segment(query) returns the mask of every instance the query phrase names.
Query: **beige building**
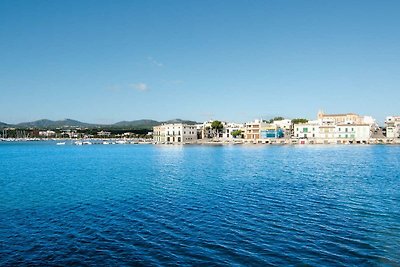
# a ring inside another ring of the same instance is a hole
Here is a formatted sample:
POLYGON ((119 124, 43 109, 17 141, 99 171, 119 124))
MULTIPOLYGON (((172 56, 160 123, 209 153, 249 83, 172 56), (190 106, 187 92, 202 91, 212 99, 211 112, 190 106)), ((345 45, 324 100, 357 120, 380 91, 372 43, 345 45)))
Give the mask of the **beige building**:
POLYGON ((389 116, 388 118, 387 116, 385 122, 386 126, 386 137, 389 138, 400 138, 400 116, 389 116))
POLYGON ((334 124, 347 123, 351 122, 352 123, 363 123, 364 121, 364 117, 354 113, 336 114, 326 114, 322 111, 319 111, 317 115, 317 119, 323 121, 329 122, 333 122, 334 124))
POLYGON ((165 143, 166 139, 165 130, 165 125, 160 125, 158 126, 154 126, 153 129, 153 140, 158 143, 165 143))
POLYGON ((197 140, 197 128, 195 125, 191 125, 179 123, 177 124, 166 124, 153 127, 153 140, 158 143, 188 143, 193 142, 197 140))
POLYGON ((246 123, 245 126, 245 135, 244 133, 245 139, 254 140, 260 139, 260 130, 268 124, 264 122, 261 121, 263 120, 254 120, 256 121, 246 123))

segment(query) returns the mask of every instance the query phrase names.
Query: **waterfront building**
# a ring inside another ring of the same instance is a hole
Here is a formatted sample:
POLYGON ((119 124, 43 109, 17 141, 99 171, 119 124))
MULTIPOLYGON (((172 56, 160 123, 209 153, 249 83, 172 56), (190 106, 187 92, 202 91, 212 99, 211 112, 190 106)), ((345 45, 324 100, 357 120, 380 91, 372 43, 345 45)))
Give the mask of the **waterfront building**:
POLYGON ((333 131, 331 126, 329 125, 324 125, 324 128, 322 125, 321 121, 317 120, 314 121, 310 121, 306 123, 299 124, 295 124, 294 127, 294 137, 299 139, 306 138, 319 138, 320 136, 320 132, 324 133, 329 139, 332 135, 333 138, 333 131), (320 127, 322 127, 322 128, 321 130, 320 127))
POLYGON ((400 138, 400 116, 388 116, 385 121, 386 129, 386 137, 389 138, 400 138))
POLYGON ((371 137, 371 126, 368 124, 338 124, 335 128, 335 138, 338 144, 339 143, 346 143, 350 142, 361 143, 367 143, 371 137))
POLYGON ((197 129, 198 129, 200 133, 201 139, 207 139, 211 138, 216 137, 216 132, 211 128, 213 120, 211 120, 203 122, 203 124, 198 125, 197 129))
POLYGON ((257 119, 252 122, 249 122, 245 124, 245 139, 251 140, 255 140, 260 139, 260 134, 261 128, 266 126, 268 124, 260 120, 257 119))
POLYGON ((345 123, 364 123, 364 119, 363 116, 359 116, 359 115, 354 113, 336 114, 326 114, 322 111, 319 111, 317 115, 317 119, 323 121, 327 121, 332 122, 336 124, 345 123))
POLYGON ((283 129, 278 126, 277 124, 271 123, 272 124, 267 124, 261 127, 260 130, 260 139, 279 138, 280 138, 284 137, 284 133, 283 129))
POLYGON ((272 122, 272 124, 276 125, 276 126, 284 131, 290 131, 292 126, 292 123, 290 119, 284 119, 282 120, 277 120, 272 122))
POLYGON ((50 130, 45 130, 47 131, 39 131, 39 136, 44 137, 55 137, 56 133, 55 132, 50 130))
POLYGON ((204 139, 215 138, 227 140, 228 139, 233 139, 234 137, 233 138, 232 132, 239 130, 244 132, 244 124, 229 122, 220 121, 223 127, 223 128, 217 131, 213 129, 212 128, 213 119, 208 121, 206 121, 202 124, 200 124, 196 125, 197 129, 199 133, 199 139, 204 139))
POLYGON ((97 135, 101 137, 109 137, 111 134, 111 132, 105 131, 99 131, 101 132, 97 132, 97 135))
POLYGON ((294 138, 301 139, 307 139, 309 143, 321 143, 325 144, 332 143, 368 143, 370 140, 373 132, 377 126, 374 119, 369 116, 360 116, 354 113, 338 114, 325 114, 318 111, 317 120, 306 122, 308 123, 296 124, 294 126, 294 138))
POLYGON ((195 125, 191 125, 179 123, 173 124, 165 124, 153 127, 153 139, 155 142, 164 143, 164 142, 169 143, 188 143, 193 142, 197 140, 197 128, 195 125))
MULTIPOLYGON (((234 123, 230 122, 227 122, 223 123, 224 127, 221 133, 221 137, 224 139, 232 139, 236 138, 231 134, 236 131, 240 131, 243 133, 245 130, 244 124, 234 123)), ((242 136, 238 137, 241 138, 241 137, 242 136)))
POLYGON ((165 143, 166 139, 165 129, 165 125, 158 125, 153 127, 153 140, 158 143, 165 143))

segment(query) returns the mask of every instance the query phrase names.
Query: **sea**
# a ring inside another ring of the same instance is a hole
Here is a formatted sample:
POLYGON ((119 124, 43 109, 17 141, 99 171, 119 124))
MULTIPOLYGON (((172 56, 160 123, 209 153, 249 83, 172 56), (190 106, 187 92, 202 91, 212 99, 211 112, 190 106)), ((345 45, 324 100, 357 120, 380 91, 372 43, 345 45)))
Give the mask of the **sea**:
POLYGON ((214 145, 97 145, 75 146, 67 142, 65 146, 57 146, 55 142, 0 142, 0 266, 400 266, 400 146, 380 145, 214 145))

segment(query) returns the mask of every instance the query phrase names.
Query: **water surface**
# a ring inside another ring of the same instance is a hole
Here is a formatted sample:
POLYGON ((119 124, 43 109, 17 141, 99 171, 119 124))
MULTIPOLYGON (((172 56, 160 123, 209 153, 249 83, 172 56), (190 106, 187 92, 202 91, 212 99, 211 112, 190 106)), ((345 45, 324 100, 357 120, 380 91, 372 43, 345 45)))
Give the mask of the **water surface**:
POLYGON ((400 266, 400 146, 173 146, 127 145, 57 146, 53 143, 33 143, 0 143, 0 265, 95 265, 110 266, 133 265, 177 265, 266 266, 270 265, 355 266, 400 266))

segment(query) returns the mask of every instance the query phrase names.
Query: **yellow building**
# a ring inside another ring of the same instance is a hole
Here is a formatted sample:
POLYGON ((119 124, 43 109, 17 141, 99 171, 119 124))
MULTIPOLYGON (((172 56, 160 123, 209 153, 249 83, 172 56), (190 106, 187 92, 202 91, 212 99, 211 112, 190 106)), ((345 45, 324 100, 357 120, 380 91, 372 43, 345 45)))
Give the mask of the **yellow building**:
POLYGON ((317 117, 319 120, 326 121, 324 122, 330 121, 334 124, 347 123, 361 124, 364 123, 364 117, 354 113, 336 114, 326 114, 322 111, 319 111, 317 117))

